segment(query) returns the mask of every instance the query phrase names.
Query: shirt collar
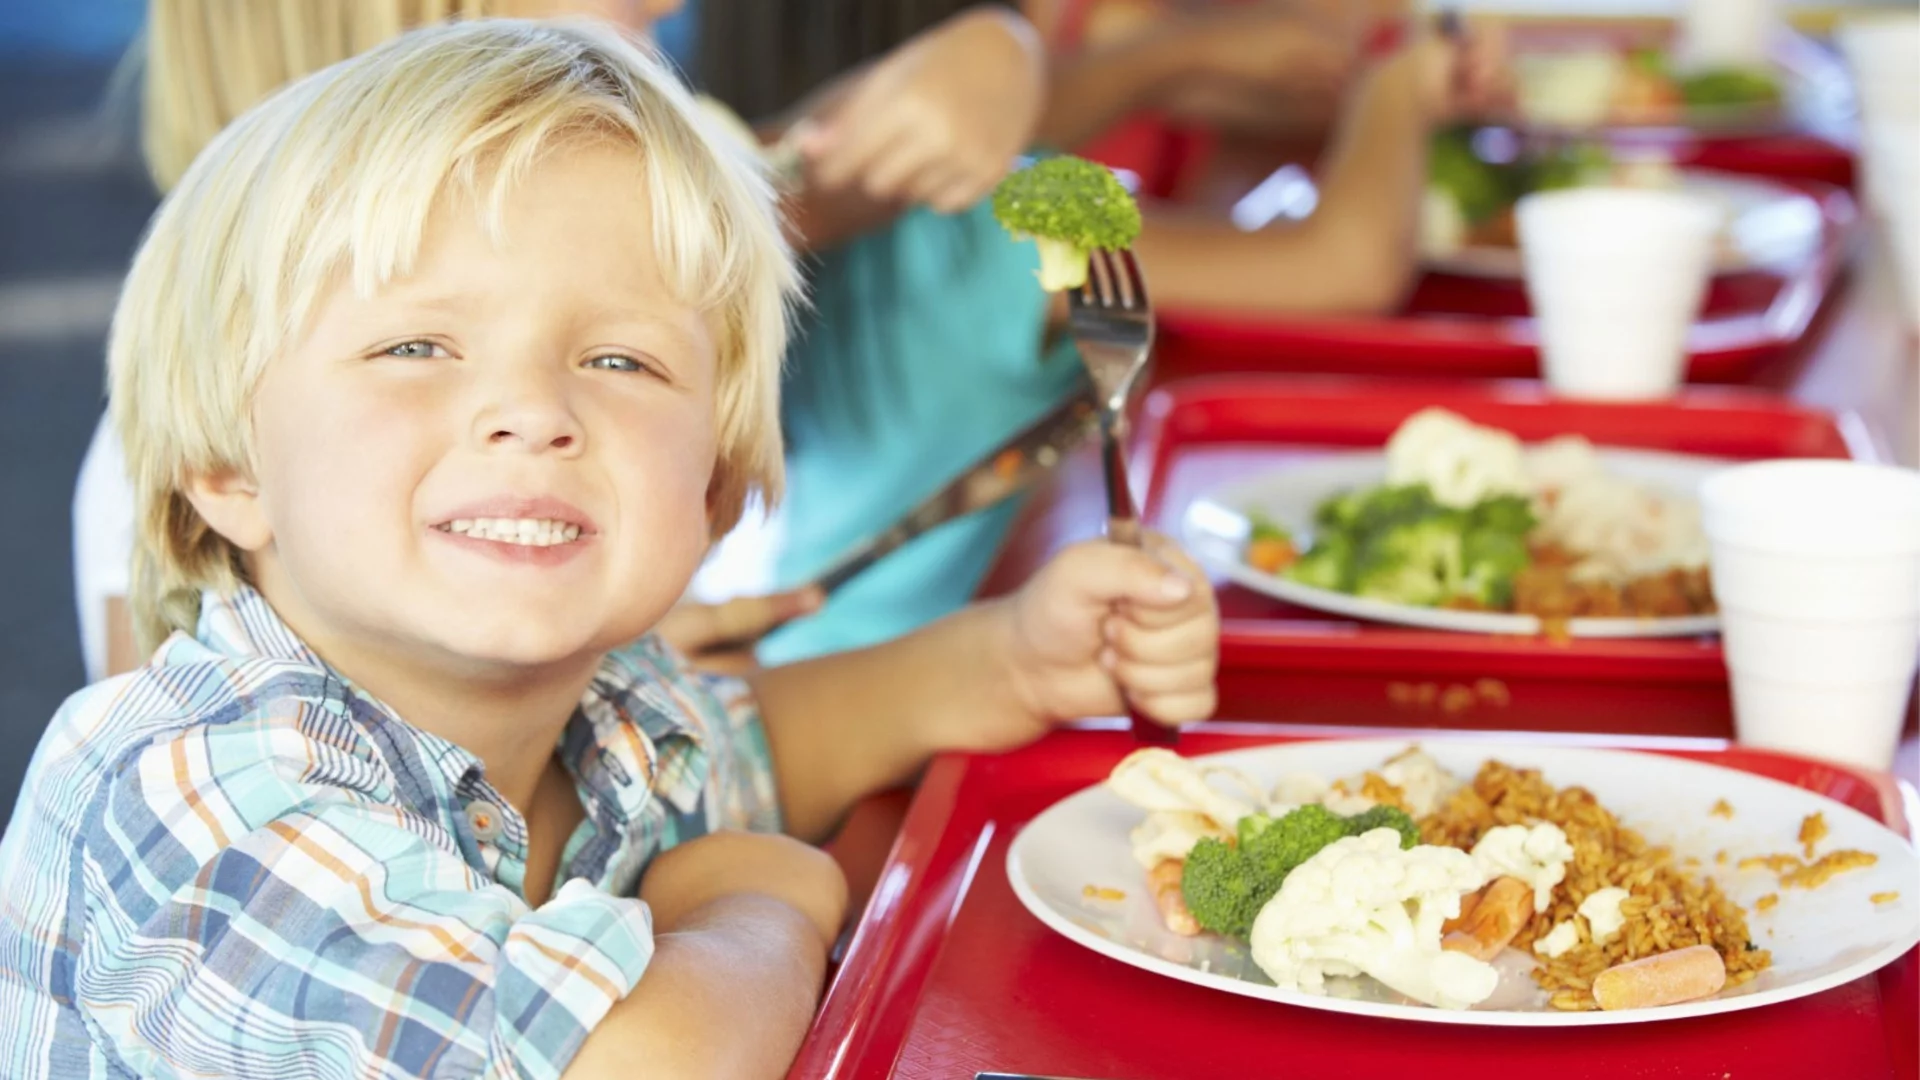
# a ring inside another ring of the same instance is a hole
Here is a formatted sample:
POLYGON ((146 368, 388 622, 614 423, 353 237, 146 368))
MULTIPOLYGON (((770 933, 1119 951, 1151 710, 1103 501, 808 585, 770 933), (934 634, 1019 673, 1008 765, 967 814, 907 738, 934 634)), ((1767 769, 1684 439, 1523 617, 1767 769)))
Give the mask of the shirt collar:
MULTIPOLYGON (((695 707, 681 699, 680 684, 690 677, 684 660, 655 636, 605 656, 563 735, 560 750, 582 784, 616 816, 632 821, 652 793, 663 767, 662 756, 703 759, 707 741, 695 707)), ((204 589, 195 634, 176 633, 161 649, 154 663, 164 666, 216 659, 276 659, 315 669, 344 697, 351 695, 376 704, 381 715, 398 720, 393 711, 350 686, 290 629, 258 590, 244 584, 228 594, 204 589)), ((456 787, 471 783, 481 763, 458 745, 405 724, 456 787)), ((659 792, 678 808, 688 812, 698 802, 700 784, 666 784, 659 792)))

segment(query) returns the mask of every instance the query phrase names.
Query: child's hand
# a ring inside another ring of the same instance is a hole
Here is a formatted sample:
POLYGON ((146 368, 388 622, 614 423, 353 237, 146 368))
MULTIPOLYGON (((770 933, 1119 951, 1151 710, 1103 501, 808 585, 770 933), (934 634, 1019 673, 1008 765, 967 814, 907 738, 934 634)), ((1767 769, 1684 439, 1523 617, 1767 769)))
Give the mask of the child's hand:
POLYGON ((1173 725, 1207 718, 1217 703, 1214 681, 1219 649, 1219 617, 1212 589, 1202 571, 1171 541, 1150 532, 1143 550, 1098 541, 1077 545, 1056 556, 1012 600, 1009 666, 1034 720, 1042 724, 1122 712, 1129 706, 1158 723, 1173 725))
POLYGON ((654 632, 690 659, 698 669, 729 674, 740 674, 754 667, 754 645, 767 634, 791 620, 818 610, 824 600, 817 588, 807 588, 763 595, 739 597, 715 604, 684 601, 674 607, 655 628, 654 632))
POLYGON ((642 878, 639 897, 651 906, 656 932, 670 932, 688 915, 725 896, 743 894, 767 896, 785 903, 807 916, 819 930, 823 946, 830 946, 839 933, 847 911, 847 885, 838 864, 824 851, 783 835, 728 830, 719 832, 675 846, 657 857, 642 878))
POLYGON ((1421 100, 1428 104, 1430 120, 1441 125, 1511 107, 1514 95, 1510 54, 1504 26, 1494 22, 1470 22, 1455 36, 1431 35, 1412 42, 1403 58, 1420 69, 1421 100))
POLYGON ((1356 26, 1333 25, 1305 18, 1290 5, 1241 4, 1216 7, 1172 20, 1163 28, 1162 48, 1171 50, 1179 61, 1180 81, 1188 86, 1254 96, 1259 100, 1282 100, 1295 107, 1315 108, 1330 113, 1344 92, 1358 60, 1358 35, 1356 26))
POLYGON ((989 193, 1031 138, 1045 98, 1042 51, 1030 26, 1013 14, 988 8, 969 11, 930 30, 881 59, 826 115, 812 118, 799 146, 809 164, 809 179, 827 190, 857 185, 868 197, 885 202, 921 203, 943 212, 961 211, 989 193))

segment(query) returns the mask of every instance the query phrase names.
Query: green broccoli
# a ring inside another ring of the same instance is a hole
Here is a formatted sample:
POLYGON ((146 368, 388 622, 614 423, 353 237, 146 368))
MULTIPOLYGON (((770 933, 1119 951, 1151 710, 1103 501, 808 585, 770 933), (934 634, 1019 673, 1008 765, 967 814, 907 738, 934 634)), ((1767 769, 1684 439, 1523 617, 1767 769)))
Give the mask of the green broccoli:
POLYGON ((1368 535, 1405 524, 1417 522, 1445 512, 1434 499, 1427 485, 1421 484, 1382 486, 1366 491, 1355 509, 1352 528, 1356 533, 1368 535))
POLYGON ((1353 591, 1355 595, 1416 606, 1434 606, 1449 596, 1462 578, 1463 566, 1463 531, 1465 516, 1456 512, 1443 512, 1391 527, 1369 536, 1356 559, 1353 591))
POLYGON ((1678 80, 1681 98, 1687 105, 1697 107, 1727 107, 1777 104, 1781 99, 1780 85, 1770 72, 1762 69, 1740 68, 1719 68, 1688 74, 1678 80))
POLYGON ((1351 588, 1354 544, 1345 533, 1329 532, 1317 537, 1310 550, 1281 572, 1287 579, 1312 587, 1338 591, 1345 591, 1351 588))
POLYGON ((1401 834, 1401 849, 1410 849, 1420 844, 1420 834, 1417 826, 1410 816, 1396 807, 1385 805, 1378 805, 1344 820, 1346 835, 1358 836, 1377 828, 1393 828, 1401 834))
POLYGON ((1191 913, 1203 928, 1245 940, 1258 913, 1279 890, 1288 874, 1337 840, 1380 827, 1391 827, 1402 832, 1404 848, 1418 843, 1417 831, 1407 815, 1390 807, 1377 807, 1351 818, 1343 817, 1318 804, 1307 804, 1276 818, 1266 814, 1253 814, 1239 820, 1234 843, 1203 837, 1188 853, 1182 873, 1182 894, 1191 913))
POLYGON ((1240 831, 1241 848, 1252 862, 1256 872, 1262 880, 1271 881, 1276 891, 1287 874, 1332 842, 1348 835, 1345 820, 1320 804, 1310 804, 1296 808, 1278 819, 1268 819, 1269 825, 1249 831, 1242 821, 1240 831))
POLYGON ((1604 181, 1612 169, 1612 154, 1605 145, 1597 142, 1576 142, 1534 161, 1527 167, 1523 185, 1529 191, 1547 191, 1587 186, 1604 181))
POLYGON ((1513 194, 1501 168, 1480 158, 1472 148, 1473 127, 1456 127, 1436 133, 1431 140, 1429 160, 1429 183, 1451 197, 1464 220, 1470 225, 1479 224, 1494 216, 1513 201, 1513 194))
POLYGON ((1188 852, 1182 873, 1182 895, 1190 912, 1203 928, 1237 938, 1246 938, 1260 910, 1278 889, 1277 882, 1270 889, 1241 849, 1217 839, 1203 838, 1188 852))
POLYGON ((1250 511, 1247 518, 1250 526, 1249 541, 1275 540, 1293 542, 1292 534, 1287 528, 1260 511, 1250 511))
POLYGON ((1483 607, 1498 609, 1506 606, 1511 600, 1514 577, 1529 563, 1530 555, 1523 535, 1492 529, 1479 529, 1466 533, 1463 548, 1463 574, 1453 591, 1454 596, 1469 599, 1483 607))
POLYGON ((1468 527, 1470 531, 1496 531, 1522 537, 1531 531, 1537 523, 1530 499, 1520 495, 1504 495, 1485 498, 1469 510, 1468 527))
POLYGON ((1116 250, 1130 247, 1141 231, 1141 214, 1131 195, 1108 168, 1081 158, 1065 155, 1046 158, 1006 176, 995 190, 992 201, 995 218, 1016 237, 1034 239, 1040 253, 1040 286, 1050 293, 1084 286, 1088 276, 1088 252, 1093 249, 1116 250))

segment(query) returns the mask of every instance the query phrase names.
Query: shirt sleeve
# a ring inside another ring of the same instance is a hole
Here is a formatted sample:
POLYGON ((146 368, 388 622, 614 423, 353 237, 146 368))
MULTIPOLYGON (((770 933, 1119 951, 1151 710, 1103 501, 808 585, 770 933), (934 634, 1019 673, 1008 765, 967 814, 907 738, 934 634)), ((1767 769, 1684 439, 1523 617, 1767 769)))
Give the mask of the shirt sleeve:
POLYGON ((650 914, 644 905, 574 880, 535 910, 467 865, 452 834, 436 821, 383 800, 396 780, 351 745, 240 723, 186 732, 142 752, 113 782, 85 850, 86 934, 74 974, 73 997, 102 1051, 130 1074, 145 1076, 558 1077, 607 1010, 635 986, 653 954, 650 914), (226 770, 221 761, 235 757, 258 764, 226 770))
POLYGON ((783 830, 774 767, 757 699, 747 681, 732 677, 699 675, 706 698, 712 702, 714 715, 708 726, 714 742, 712 787, 717 827, 764 832, 778 832, 783 830))

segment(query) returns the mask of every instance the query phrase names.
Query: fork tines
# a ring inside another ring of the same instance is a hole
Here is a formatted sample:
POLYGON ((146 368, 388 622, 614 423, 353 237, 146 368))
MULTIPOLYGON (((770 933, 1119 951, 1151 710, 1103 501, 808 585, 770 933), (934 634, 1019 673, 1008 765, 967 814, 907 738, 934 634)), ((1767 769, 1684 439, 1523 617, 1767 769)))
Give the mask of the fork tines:
POLYGON ((1069 295, 1074 304, 1096 307, 1132 310, 1148 306, 1147 291, 1136 260, 1130 249, 1115 251, 1095 249, 1089 252, 1089 272, 1087 284, 1069 295))

